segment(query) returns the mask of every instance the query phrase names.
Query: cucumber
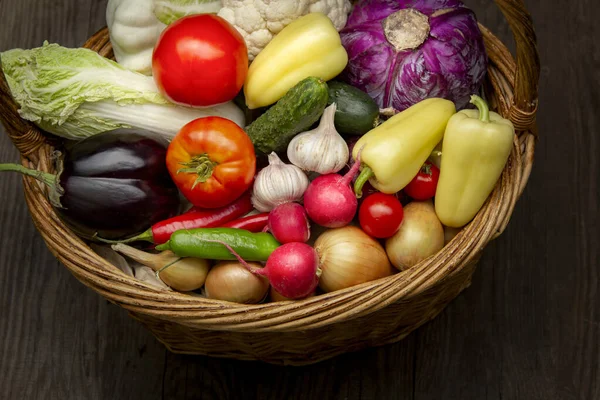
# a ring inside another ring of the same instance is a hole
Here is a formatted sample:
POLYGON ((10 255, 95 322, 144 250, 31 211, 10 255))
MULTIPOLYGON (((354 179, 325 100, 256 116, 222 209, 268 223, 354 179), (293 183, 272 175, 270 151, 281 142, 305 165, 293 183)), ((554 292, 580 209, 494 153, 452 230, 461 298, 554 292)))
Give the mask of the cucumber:
POLYGON ((328 105, 336 103, 337 109, 334 119, 334 124, 339 133, 353 135, 363 135, 372 129, 378 124, 379 118, 379 107, 369 95, 361 90, 348 84, 336 81, 328 81, 329 95, 328 105))
POLYGON ((257 153, 267 155, 274 151, 279 152, 284 152, 294 136, 309 129, 313 124, 319 120, 326 106, 329 97, 327 84, 324 80, 314 77, 308 77, 294 86, 276 103, 247 127, 246 131, 253 143, 257 153))

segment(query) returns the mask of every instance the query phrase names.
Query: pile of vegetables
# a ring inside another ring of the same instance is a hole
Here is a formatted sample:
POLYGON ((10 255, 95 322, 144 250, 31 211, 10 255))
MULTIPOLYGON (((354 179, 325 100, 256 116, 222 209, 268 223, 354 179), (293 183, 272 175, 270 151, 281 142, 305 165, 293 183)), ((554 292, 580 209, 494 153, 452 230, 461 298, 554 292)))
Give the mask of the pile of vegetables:
POLYGON ((36 49, 12 49, 0 55, 2 69, 22 118, 63 139, 56 176, 12 164, 0 164, 0 171, 14 171, 34 177, 48 186, 48 197, 61 219, 80 237, 113 250, 154 270, 157 277, 172 289, 229 302, 248 303, 297 300, 383 278, 412 267, 441 250, 478 213, 498 181, 512 149, 515 132, 511 123, 492 111, 478 94, 486 70, 487 58, 474 13, 457 0, 420 0, 414 1, 348 0, 280 1, 277 7, 259 1, 153 0, 109 0, 106 18, 117 62, 82 48, 69 48, 47 43, 36 49))

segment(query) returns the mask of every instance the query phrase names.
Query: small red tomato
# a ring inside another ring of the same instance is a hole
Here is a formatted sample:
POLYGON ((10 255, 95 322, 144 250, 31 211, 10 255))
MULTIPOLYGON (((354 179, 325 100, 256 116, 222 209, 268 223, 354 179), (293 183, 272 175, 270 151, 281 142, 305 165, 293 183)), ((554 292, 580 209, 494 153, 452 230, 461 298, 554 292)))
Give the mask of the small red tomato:
POLYGON ((256 166, 256 159, 253 145, 249 137, 240 127, 230 120, 219 117, 204 117, 192 121, 184 126, 174 138, 167 149, 166 162, 170 175, 184 196, 195 206, 205 208, 216 208, 230 204, 248 190, 253 182, 256 166))
POLYGON ((376 238, 387 238, 393 236, 398 230, 403 220, 404 214, 402 205, 395 195, 380 193, 374 193, 365 198, 360 207, 359 212, 359 222, 364 232, 376 238))
POLYGON ((172 102, 189 106, 208 106, 230 101, 240 92, 246 77, 248 69, 247 47, 242 36, 232 25, 222 18, 213 14, 200 14, 184 17, 169 25, 162 33, 154 49, 152 61, 153 76, 161 93, 172 102))
MULTIPOLYGON (((363 195, 358 201, 360 205, 364 200, 366 198, 370 195, 376 193, 380 193, 378 190, 373 187, 371 183, 367 181, 364 185, 362 189, 362 193, 363 195)), ((409 200, 407 196, 402 190, 393 194, 402 204, 403 205, 408 204, 410 199, 409 200)))
POLYGON ((430 199, 434 197, 436 190, 440 174, 440 170, 435 165, 428 161, 423 166, 419 172, 408 185, 404 188, 404 192, 410 197, 416 200, 422 201, 430 199))

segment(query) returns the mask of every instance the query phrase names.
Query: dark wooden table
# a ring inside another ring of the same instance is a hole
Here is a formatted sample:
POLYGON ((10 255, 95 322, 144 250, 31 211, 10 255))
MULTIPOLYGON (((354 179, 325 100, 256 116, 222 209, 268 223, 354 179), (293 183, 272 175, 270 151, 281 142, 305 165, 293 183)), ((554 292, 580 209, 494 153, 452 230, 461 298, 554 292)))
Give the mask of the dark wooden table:
MULTIPOLYGON (((306 368, 282 368, 256 363, 173 355, 124 312, 82 285, 52 257, 34 228, 24 202, 20 176, 3 173, 0 184, 0 398, 5 399, 335 399, 490 399, 505 400, 600 399, 600 314, 598 205, 599 201, 600 63, 600 13, 594 0, 565 1, 526 0, 537 27, 542 64, 539 121, 541 137, 537 149, 535 167, 528 186, 504 235, 488 246, 470 288, 457 298, 439 317, 397 344, 346 355, 306 368)), ((47 40, 75 48, 104 24, 105 0, 0 0, 0 52, 15 47, 32 48, 47 40)), ((479 19, 507 43, 511 42, 510 32, 496 6, 489 0, 466 1, 477 12, 479 19)), ((18 161, 17 152, 0 127, 0 161, 18 161)))

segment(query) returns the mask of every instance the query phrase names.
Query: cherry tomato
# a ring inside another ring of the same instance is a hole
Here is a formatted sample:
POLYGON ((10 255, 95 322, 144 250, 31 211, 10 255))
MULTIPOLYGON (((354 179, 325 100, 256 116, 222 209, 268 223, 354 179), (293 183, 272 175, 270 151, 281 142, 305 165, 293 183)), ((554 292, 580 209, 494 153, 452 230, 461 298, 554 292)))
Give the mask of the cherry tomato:
POLYGON ((184 17, 169 25, 162 33, 154 49, 152 61, 153 76, 161 93, 172 102, 189 106, 208 106, 230 101, 240 92, 246 77, 248 69, 247 47, 241 34, 223 18, 213 14, 201 14, 184 17))
MULTIPOLYGON (((367 181, 364 185, 362 189, 363 196, 358 200, 359 205, 370 195, 376 193, 381 193, 373 187, 371 183, 367 181)), ((401 203, 403 206, 409 203, 410 200, 403 190, 400 191, 393 194, 401 203)))
POLYGON ((419 172, 408 185, 404 188, 404 192, 410 197, 416 200, 424 201, 434 197, 439 179, 440 171, 435 165, 428 161, 423 166, 419 172))
POLYGON ((393 236, 398 230, 403 220, 404 214, 402 205, 396 196, 379 192, 370 195, 366 197, 360 206, 359 211, 359 222, 363 230, 367 234, 376 238, 387 238, 393 236))
POLYGON ((204 117, 192 121, 184 126, 174 138, 167 149, 166 162, 170 175, 182 193, 193 205, 204 208, 216 208, 230 204, 248 190, 253 182, 256 166, 256 159, 253 145, 247 134, 240 127, 230 120, 219 117, 204 117))

